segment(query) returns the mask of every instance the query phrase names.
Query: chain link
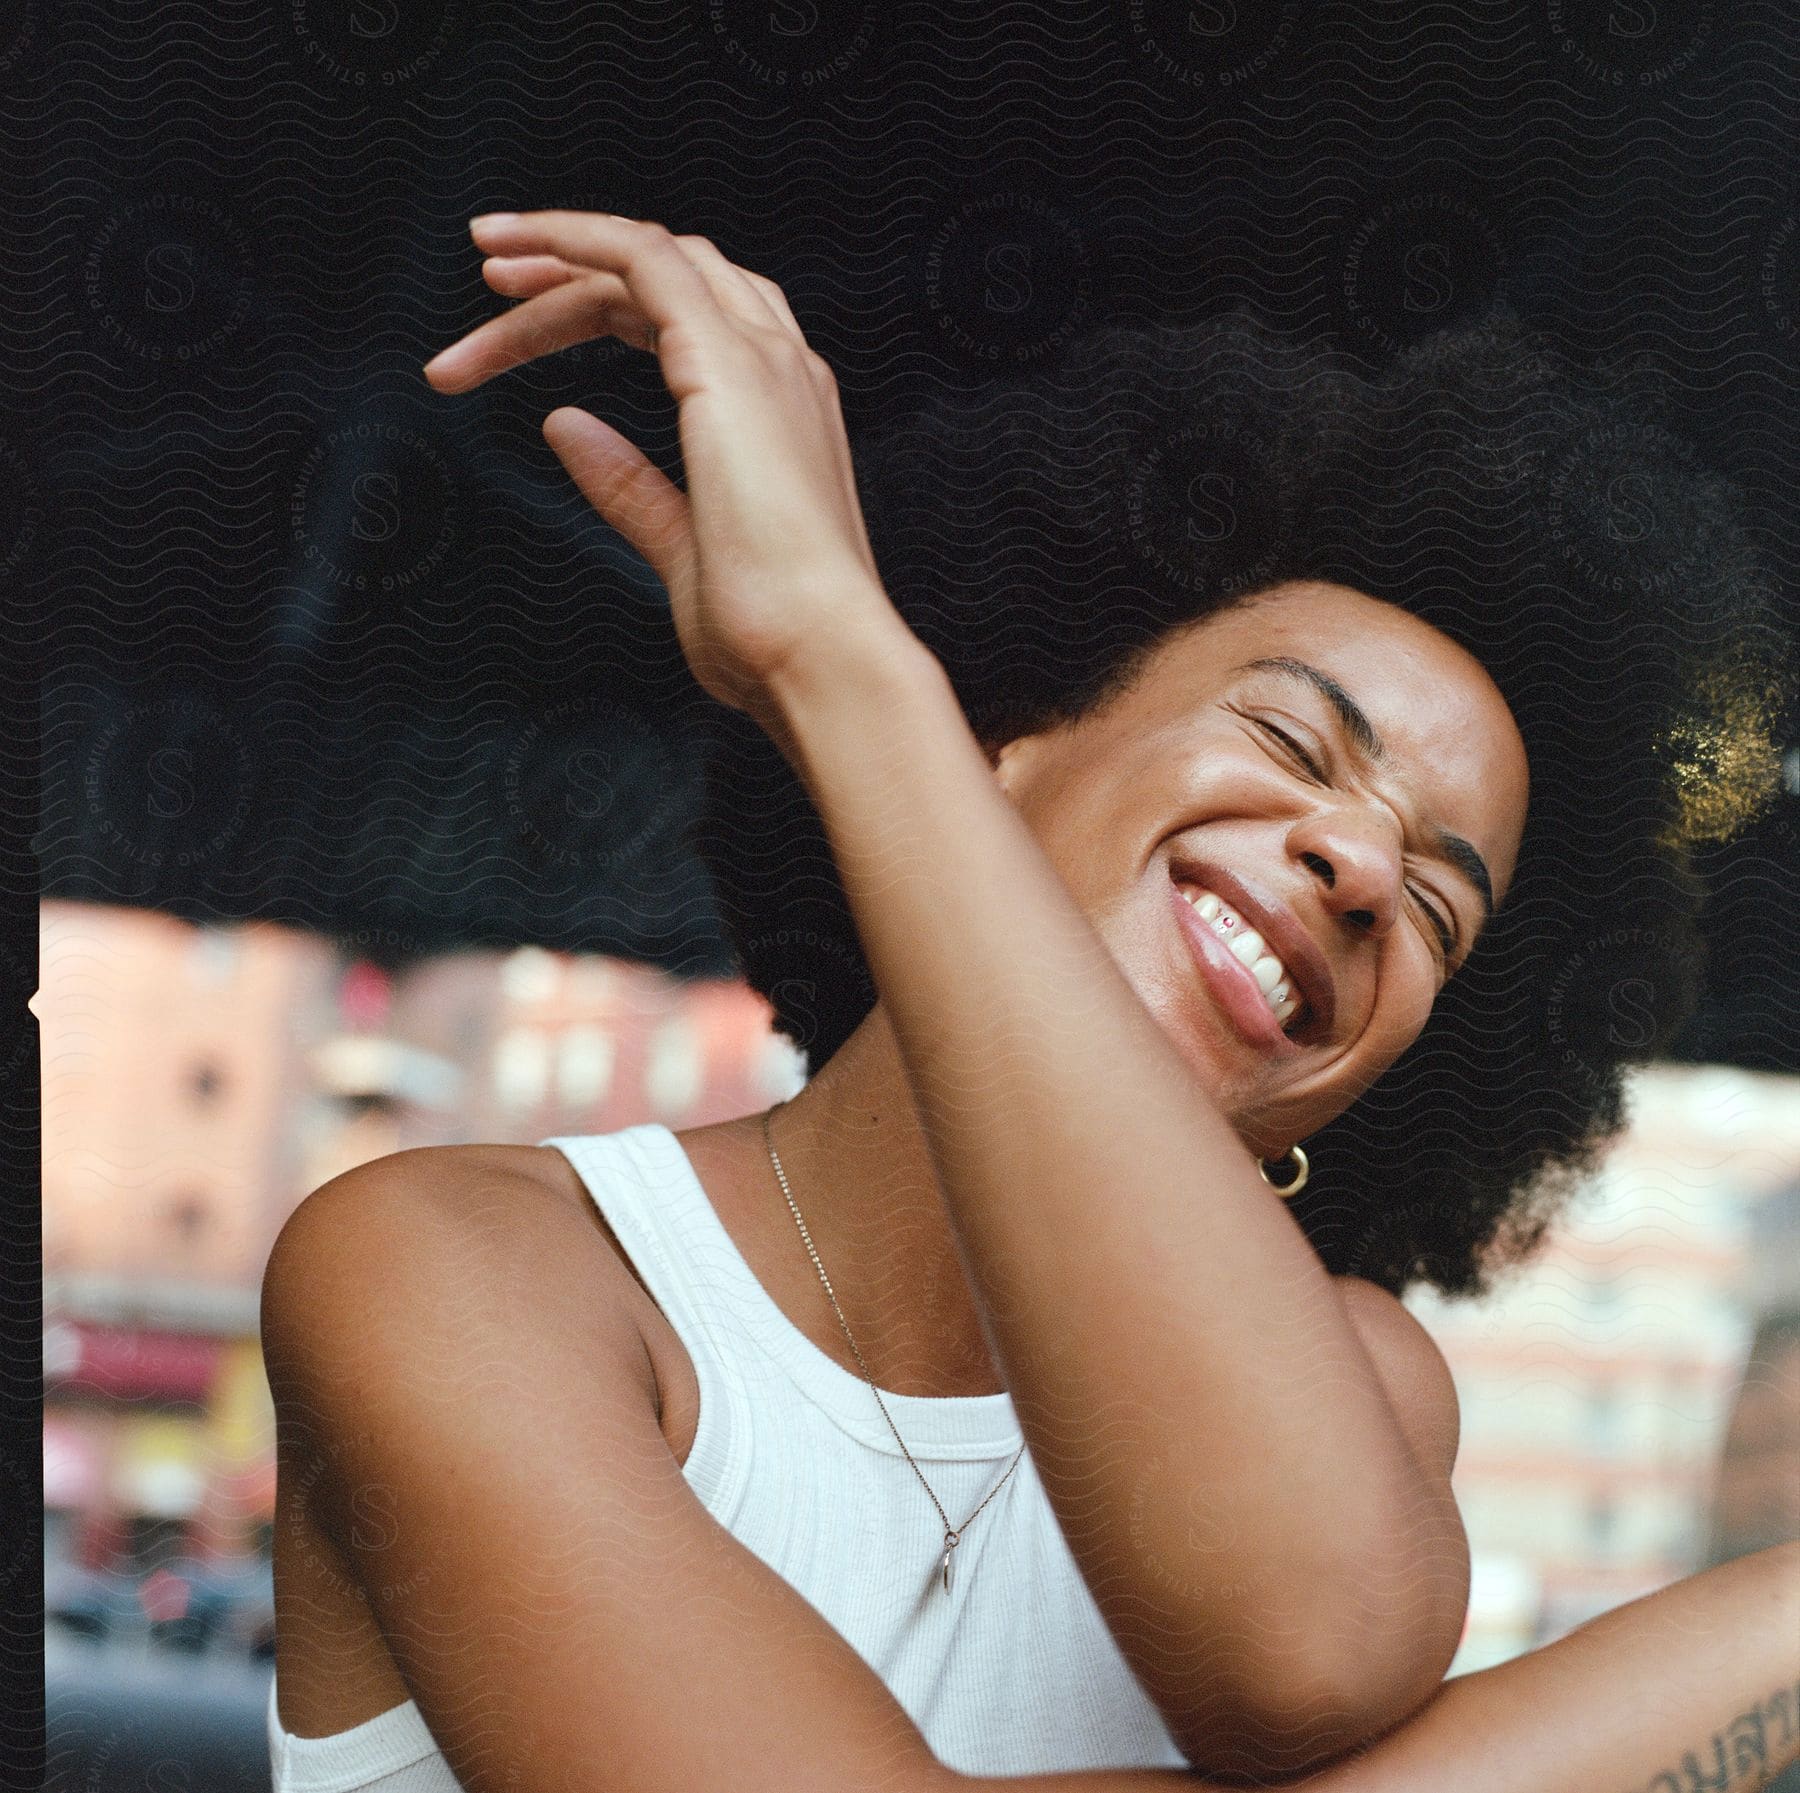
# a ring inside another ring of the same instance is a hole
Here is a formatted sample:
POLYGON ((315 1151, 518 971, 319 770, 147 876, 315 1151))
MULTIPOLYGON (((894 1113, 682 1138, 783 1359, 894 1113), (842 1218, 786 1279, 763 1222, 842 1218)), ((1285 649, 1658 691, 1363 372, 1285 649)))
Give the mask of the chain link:
POLYGON ((960 1541, 962 1533, 1008 1480, 1024 1454, 1024 1443, 999 1481, 959 1528, 952 1528, 941 1503, 901 1438, 878 1388, 854 1339, 791 1191, 772 1138, 771 1109, 765 1111, 762 1118, 763 1133, 773 1167, 805 1245, 852 1351, 904 1456, 931 1499, 943 1523, 946 1553, 946 1588, 948 1584, 948 1554, 960 1541))

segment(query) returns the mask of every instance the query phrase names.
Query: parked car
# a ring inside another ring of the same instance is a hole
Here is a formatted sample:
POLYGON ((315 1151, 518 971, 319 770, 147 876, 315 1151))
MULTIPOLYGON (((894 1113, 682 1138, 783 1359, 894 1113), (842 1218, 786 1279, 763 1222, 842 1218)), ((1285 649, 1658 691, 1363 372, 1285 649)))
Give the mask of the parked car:
POLYGON ((181 1558, 140 1579, 137 1592, 152 1643, 196 1653, 213 1652, 273 1661, 274 1607, 272 1569, 266 1561, 222 1563, 181 1558))
POLYGON ((147 1619, 137 1597, 137 1578, 111 1571, 89 1569, 69 1561, 56 1561, 45 1565, 45 1609, 47 1633, 99 1643, 138 1639, 147 1635, 147 1619))
POLYGON ((140 1576, 86 1568, 64 1561, 45 1566, 46 1626, 65 1636, 105 1643, 138 1643, 198 1654, 215 1654, 273 1662, 274 1614, 272 1569, 266 1561, 220 1563, 182 1557, 140 1576))

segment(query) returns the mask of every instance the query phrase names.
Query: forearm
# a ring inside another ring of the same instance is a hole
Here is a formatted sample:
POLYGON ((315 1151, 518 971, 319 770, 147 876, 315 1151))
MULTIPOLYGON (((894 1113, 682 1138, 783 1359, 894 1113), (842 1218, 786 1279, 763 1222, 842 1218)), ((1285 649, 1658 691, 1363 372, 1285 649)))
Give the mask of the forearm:
MULTIPOLYGON (((1412 1718, 1358 1755, 1289 1784, 1308 1793, 1671 1793, 1753 1793, 1800 1757, 1800 1545, 1788 1544, 1712 1568, 1601 1616, 1553 1644, 1488 1670, 1454 1678, 1412 1718)), ((1036 1793, 1124 1793, 1164 1785, 1202 1789, 1220 1784, 1170 1771, 1121 1769, 961 1781, 961 1785, 1036 1793)))
MULTIPOLYGON (((1167 1716, 1203 1731, 1240 1724, 1274 1661, 1321 1664, 1326 1650, 1352 1648, 1345 1613, 1372 1636, 1407 1623, 1459 1564, 1443 1544, 1456 1522, 1421 1476, 1326 1271, 1283 1205, 1261 1182, 1236 1133, 1133 990, 992 774, 937 663, 921 647, 798 674, 780 695, 780 743, 818 807, 904 1064, 967 1275, 1039 1471, 1076 1560, 1123 1649, 1167 1716)), ((1313 1710, 1313 1741, 1328 1744, 1331 1715, 1313 1710)))

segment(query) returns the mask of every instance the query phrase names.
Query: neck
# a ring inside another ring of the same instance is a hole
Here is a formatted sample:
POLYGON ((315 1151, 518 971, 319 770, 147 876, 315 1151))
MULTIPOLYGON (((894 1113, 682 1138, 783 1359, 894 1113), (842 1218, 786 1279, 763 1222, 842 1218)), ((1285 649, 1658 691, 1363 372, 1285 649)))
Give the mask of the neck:
MULTIPOLYGON (((879 1384, 943 1396, 997 1392, 1004 1384, 982 1332, 892 1030, 879 1004, 826 1065, 772 1117, 773 1138, 796 1202, 853 1334, 879 1384)), ((795 1228, 794 1246, 805 1255, 795 1228)))

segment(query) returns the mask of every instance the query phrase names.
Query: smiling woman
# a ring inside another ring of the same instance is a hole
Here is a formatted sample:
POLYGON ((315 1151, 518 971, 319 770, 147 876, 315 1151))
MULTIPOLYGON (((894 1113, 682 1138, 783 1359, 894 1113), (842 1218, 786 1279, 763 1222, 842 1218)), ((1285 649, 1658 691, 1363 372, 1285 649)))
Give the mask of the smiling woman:
POLYGON ((291 1612, 271 1723, 280 1787, 471 1787, 926 1789, 1035 1772, 1098 1790, 1135 1768, 1382 1790, 1478 1783, 1461 1730, 1558 1763, 1550 1793, 1636 1779, 1793 1676, 1791 1550, 1605 1630, 1609 1644, 1445 1691, 1468 1597, 1468 1549, 1451 1489, 1457 1400, 1441 1356, 1393 1294, 1417 1276, 1465 1290, 1541 1225, 1550 1195, 1618 1123, 1618 1050, 1585 1087, 1544 1052, 1541 999, 1563 943, 1629 907, 1686 923, 1680 844, 1742 760, 1757 792, 1765 593, 1718 494, 1647 473, 1674 536, 1638 557, 1640 604, 1576 573, 1530 510, 1545 457, 1593 420, 1538 349, 1501 328, 1437 342, 1371 384, 1238 322, 1095 338, 1048 384, 943 404, 853 465, 832 381, 777 289, 700 239, 612 216, 550 213, 476 221, 492 284, 526 301, 429 364, 444 392, 601 332, 651 347, 679 408, 685 492, 588 412, 553 412, 545 433, 582 491, 663 577, 687 665, 721 709, 704 843, 747 973, 812 1060, 806 1087, 778 1110, 708 1127, 395 1155, 314 1192, 282 1232, 265 1283, 264 1334, 294 1521, 277 1591, 291 1612), (1577 1729, 1579 1685, 1601 1700, 1709 1623, 1731 1642, 1682 1674, 1656 1737, 1577 1729), (319 1641, 337 1633, 369 1675, 347 1688, 319 1641), (1256 1172, 1304 1139, 1319 1175, 1256 1172), (1701 735, 1715 762, 1667 749, 1701 735))
POLYGON ((1477 661, 1438 630, 1394 606, 1332 583, 1284 583, 1174 634, 1112 701, 1078 720, 1011 741, 996 755, 999 779, 1139 992, 1262 1157, 1276 1157, 1336 1116, 1419 1035, 1440 992, 1486 927, 1489 890, 1505 898, 1524 821, 1528 778, 1525 752, 1507 705, 1477 661), (1190 897, 1174 911, 1187 951, 1168 964, 1168 896, 1190 897))

